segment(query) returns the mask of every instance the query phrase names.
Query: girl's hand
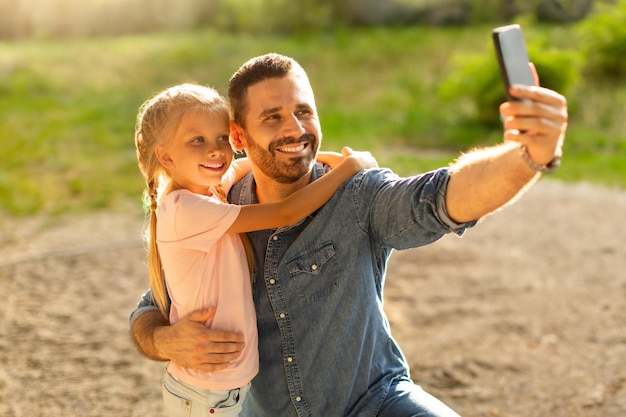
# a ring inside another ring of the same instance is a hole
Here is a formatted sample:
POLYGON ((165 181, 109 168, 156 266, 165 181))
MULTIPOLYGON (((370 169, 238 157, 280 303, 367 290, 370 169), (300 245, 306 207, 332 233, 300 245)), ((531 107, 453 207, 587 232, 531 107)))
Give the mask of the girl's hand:
POLYGON ((331 152, 327 152, 319 151, 316 160, 321 163, 325 164, 329 166, 333 169, 342 162, 343 162, 344 158, 341 153, 331 152))
POLYGON ((352 165, 357 172, 363 169, 372 168, 377 168, 378 164, 376 160, 369 151, 355 151, 348 147, 344 147, 342 150, 342 154, 344 159, 344 163, 352 165))

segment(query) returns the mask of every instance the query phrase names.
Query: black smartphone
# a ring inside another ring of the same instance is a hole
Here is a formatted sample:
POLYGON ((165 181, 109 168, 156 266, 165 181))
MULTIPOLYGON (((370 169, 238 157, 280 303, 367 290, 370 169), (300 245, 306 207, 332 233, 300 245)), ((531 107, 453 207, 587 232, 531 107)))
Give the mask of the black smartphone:
POLYGON ((505 86, 507 96, 509 100, 517 100, 509 95, 509 87, 513 84, 531 85, 536 85, 534 78, 529 65, 529 58, 521 27, 517 24, 513 24, 496 28, 492 30, 492 35, 501 73, 505 86))

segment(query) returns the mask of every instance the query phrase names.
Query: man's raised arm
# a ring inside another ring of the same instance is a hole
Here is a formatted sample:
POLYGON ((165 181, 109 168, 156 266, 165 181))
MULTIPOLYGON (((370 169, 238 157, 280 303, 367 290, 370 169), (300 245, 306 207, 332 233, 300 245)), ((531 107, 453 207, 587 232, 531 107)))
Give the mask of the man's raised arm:
POLYGON ((505 131, 504 138, 506 142, 500 145, 472 151, 460 157, 450 168, 451 175, 446 194, 446 206, 448 214, 454 221, 461 223, 475 220, 496 210, 513 200, 532 184, 541 174, 558 165, 564 140, 568 118, 566 101, 564 97, 553 91, 539 87, 513 86, 511 90, 511 95, 524 100, 504 103, 500 107, 500 112, 503 117, 505 131))

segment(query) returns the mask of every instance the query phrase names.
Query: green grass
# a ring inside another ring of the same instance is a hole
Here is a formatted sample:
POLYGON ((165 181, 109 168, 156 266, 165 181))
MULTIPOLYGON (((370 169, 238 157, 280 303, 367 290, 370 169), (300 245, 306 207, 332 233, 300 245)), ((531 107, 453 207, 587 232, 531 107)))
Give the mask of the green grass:
MULTIPOLYGON (((447 102, 439 98, 438 87, 449 73, 451 59, 460 52, 489 50, 489 26, 458 28, 414 28, 339 30, 331 33, 292 37, 222 34, 210 29, 182 34, 167 33, 113 38, 0 42, 0 208, 11 215, 49 214, 111 208, 130 201, 139 208, 144 183, 136 166, 133 135, 136 112, 141 103, 153 93, 172 84, 191 81, 212 85, 225 95, 228 78, 249 57, 273 51, 293 56, 305 67, 313 84, 324 133, 324 148, 338 150, 345 144, 357 149, 370 149, 382 164, 406 175, 448 164, 462 149, 499 142, 501 134, 463 119, 465 102, 447 102)), ((624 153, 626 149, 626 88, 623 84, 589 85, 582 83, 570 99, 571 121, 563 166, 553 177, 567 181, 585 181, 626 188, 624 153)), ((533 29, 553 36, 567 48, 567 27, 539 27, 533 29)))

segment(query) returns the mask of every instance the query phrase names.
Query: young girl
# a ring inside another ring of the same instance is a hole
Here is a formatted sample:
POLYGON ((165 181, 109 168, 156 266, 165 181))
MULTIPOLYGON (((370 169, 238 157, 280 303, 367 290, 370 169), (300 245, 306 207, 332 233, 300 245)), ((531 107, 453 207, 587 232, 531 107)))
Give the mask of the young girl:
POLYGON ((296 223, 323 205, 343 182, 363 168, 376 166, 376 161, 367 153, 346 154, 345 160, 336 154, 323 153, 323 162, 335 165, 331 172, 282 201, 277 203, 242 206, 228 204, 225 197, 231 185, 251 170, 246 158, 235 161, 229 139, 229 112, 225 100, 213 89, 193 84, 184 84, 166 89, 144 103, 139 110, 135 134, 135 140, 140 170, 145 177, 150 206, 149 241, 149 263, 151 291, 159 308, 172 324, 194 310, 216 306, 215 317, 205 326, 244 334, 245 348, 228 369, 207 373, 197 372, 169 363, 162 387, 167 416, 203 416, 215 413, 226 416, 238 416, 250 382, 258 371, 257 328, 250 281, 251 271, 240 233, 291 225, 296 223))

